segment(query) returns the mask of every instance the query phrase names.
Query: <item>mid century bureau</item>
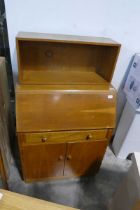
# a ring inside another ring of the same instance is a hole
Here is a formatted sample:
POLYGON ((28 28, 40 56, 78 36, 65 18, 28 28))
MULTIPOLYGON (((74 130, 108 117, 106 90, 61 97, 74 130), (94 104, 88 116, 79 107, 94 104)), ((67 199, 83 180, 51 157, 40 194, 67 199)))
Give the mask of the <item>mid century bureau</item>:
POLYGON ((34 181, 49 178, 91 175, 95 173, 99 168, 107 146, 112 135, 113 128, 115 127, 116 109, 116 91, 110 84, 120 49, 120 44, 110 39, 104 38, 89 37, 62 35, 56 35, 21 32, 16 37, 18 62, 19 82, 16 87, 16 121, 18 141, 19 147, 23 177, 25 181, 34 181))

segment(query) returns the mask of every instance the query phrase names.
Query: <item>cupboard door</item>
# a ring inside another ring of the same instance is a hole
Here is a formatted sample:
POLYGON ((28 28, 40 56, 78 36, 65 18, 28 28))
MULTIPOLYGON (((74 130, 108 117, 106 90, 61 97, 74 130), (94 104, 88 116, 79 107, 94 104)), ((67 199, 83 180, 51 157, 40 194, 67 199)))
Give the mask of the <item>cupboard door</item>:
POLYGON ((33 145, 29 145, 21 148, 21 158, 23 174, 25 180, 28 181, 40 179, 44 179, 50 177, 55 177, 59 176, 59 177, 63 176, 64 164, 65 155, 66 149, 66 144, 64 143, 60 143, 58 144, 47 144, 33 145))
POLYGON ((99 168, 105 152, 108 142, 107 140, 100 140, 94 141, 96 140, 93 140, 89 141, 73 142, 67 143, 67 149, 65 165, 64 174, 66 176, 73 176, 90 175, 94 174, 99 168))

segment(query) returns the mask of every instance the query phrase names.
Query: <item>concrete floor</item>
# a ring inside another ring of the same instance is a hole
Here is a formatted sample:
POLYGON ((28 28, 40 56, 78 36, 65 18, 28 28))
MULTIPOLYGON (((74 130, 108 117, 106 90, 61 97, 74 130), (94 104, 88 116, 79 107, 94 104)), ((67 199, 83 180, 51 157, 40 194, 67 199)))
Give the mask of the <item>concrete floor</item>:
POLYGON ((108 148, 101 166, 100 170, 96 176, 92 178, 73 178, 73 179, 41 182, 30 183, 30 184, 26 183, 22 180, 16 167, 13 163, 10 170, 9 189, 12 191, 42 199, 70 206, 84 210, 107 210, 107 206, 112 197, 115 191, 131 165, 131 161, 117 159, 109 148, 108 148))

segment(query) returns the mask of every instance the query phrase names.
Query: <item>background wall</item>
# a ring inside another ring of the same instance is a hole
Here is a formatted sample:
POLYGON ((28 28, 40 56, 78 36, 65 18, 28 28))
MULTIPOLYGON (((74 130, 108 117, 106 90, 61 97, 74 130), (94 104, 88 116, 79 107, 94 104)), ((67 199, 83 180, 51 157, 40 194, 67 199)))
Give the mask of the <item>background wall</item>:
POLYGON ((127 0, 115 0, 117 1, 109 0, 55 0, 5 0, 6 12, 9 36, 10 47, 13 71, 17 75, 17 66, 15 46, 15 37, 18 31, 43 32, 52 33, 71 34, 84 35, 99 36, 110 37, 121 43, 122 45, 121 51, 112 82, 112 83, 117 89, 120 84, 129 63, 132 56, 135 52, 140 52, 140 30, 139 26, 140 14, 140 0, 134 0, 133 1, 127 0))

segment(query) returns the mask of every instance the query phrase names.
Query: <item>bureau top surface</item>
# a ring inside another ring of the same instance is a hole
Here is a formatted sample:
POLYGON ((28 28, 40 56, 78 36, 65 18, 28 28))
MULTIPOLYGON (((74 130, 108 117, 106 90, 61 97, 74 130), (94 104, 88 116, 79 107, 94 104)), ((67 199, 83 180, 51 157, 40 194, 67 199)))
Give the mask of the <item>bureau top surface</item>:
POLYGON ((100 45, 105 45, 116 46, 120 46, 120 43, 117 42, 109 38, 100 37, 86 36, 71 35, 57 34, 48 34, 44 33, 26 32, 19 32, 17 35, 17 39, 20 40, 25 40, 42 41, 58 42, 71 43, 87 44, 100 45))

